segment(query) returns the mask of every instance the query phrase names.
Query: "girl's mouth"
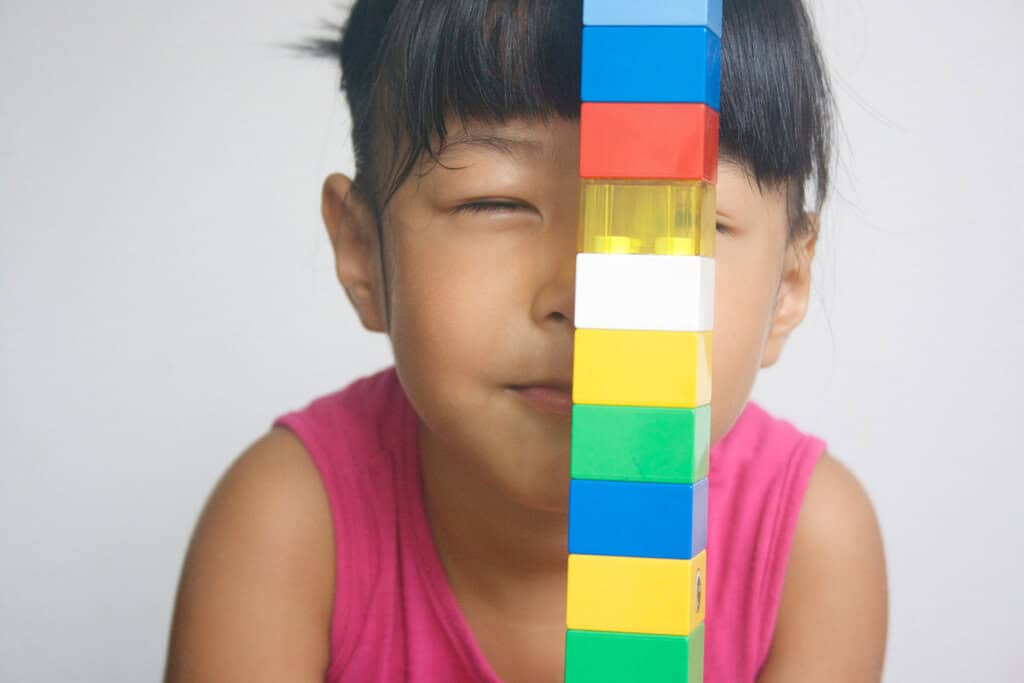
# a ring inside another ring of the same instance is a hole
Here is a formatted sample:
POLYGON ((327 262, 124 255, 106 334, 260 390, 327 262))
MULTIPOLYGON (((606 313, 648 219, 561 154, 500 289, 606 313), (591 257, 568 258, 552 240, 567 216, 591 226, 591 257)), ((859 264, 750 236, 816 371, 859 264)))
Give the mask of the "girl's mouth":
POLYGON ((529 405, 540 412, 557 415, 561 417, 571 417, 572 411, 572 394, 571 385, 560 384, 540 384, 516 386, 510 388, 529 405))

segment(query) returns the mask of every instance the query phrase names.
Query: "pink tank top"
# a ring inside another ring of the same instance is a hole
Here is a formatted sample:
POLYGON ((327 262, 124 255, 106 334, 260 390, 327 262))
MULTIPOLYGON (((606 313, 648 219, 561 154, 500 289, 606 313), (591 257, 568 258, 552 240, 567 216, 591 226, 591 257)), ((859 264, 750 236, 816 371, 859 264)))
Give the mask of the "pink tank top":
MULTIPOLYGON (((453 595, 434 546, 422 502, 416 414, 406 398, 393 367, 316 400, 303 409, 280 417, 274 424, 290 429, 305 445, 321 475, 330 504, 337 550, 337 587, 330 634, 331 658, 325 681, 367 683, 499 682, 498 678, 479 649, 453 595)), ((825 445, 749 402, 729 433, 712 448, 710 475, 705 677, 706 683, 736 683, 754 680, 766 658, 772 639, 788 555, 808 478, 825 445)))

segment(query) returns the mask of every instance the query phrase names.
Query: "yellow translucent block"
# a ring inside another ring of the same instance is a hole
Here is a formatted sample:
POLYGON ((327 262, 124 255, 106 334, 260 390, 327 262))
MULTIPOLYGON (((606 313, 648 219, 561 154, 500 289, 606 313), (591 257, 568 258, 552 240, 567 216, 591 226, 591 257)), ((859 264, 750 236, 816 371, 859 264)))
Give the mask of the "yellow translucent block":
POLYGON ((714 257, 716 199, 715 186, 701 181, 669 181, 582 179, 581 184, 581 225, 578 249, 581 253, 685 255, 714 257))
POLYGON ((579 404, 695 408, 711 403, 711 332, 686 332, 577 329, 575 335, 573 382, 573 402, 579 404))
POLYGON ((687 636, 704 621, 707 569, 706 550, 690 560, 584 555, 570 555, 568 561, 568 575, 566 625, 568 629, 687 636))

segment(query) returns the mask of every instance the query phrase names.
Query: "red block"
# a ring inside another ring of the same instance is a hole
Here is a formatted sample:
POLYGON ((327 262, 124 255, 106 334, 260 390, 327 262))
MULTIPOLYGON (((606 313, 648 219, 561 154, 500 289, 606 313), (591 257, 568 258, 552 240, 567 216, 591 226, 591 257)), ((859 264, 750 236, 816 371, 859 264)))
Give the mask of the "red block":
POLYGON ((662 103, 606 103, 584 102, 581 111, 580 136, 580 176, 586 178, 659 179, 704 180, 710 183, 717 183, 719 114, 704 104, 662 103))

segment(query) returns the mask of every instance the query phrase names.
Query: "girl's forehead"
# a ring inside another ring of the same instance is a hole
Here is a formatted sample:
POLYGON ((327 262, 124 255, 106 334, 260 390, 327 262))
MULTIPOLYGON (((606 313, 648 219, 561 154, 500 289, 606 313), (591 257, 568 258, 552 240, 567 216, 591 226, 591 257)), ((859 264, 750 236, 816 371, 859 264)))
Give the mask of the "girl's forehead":
POLYGON ((443 143, 437 147, 443 153, 465 146, 501 152, 514 151, 528 153, 540 153, 543 149, 566 141, 566 139, 578 138, 579 130, 579 120, 560 117, 513 117, 503 120, 494 120, 472 119, 464 120, 454 119, 447 126, 447 136, 443 143))
POLYGON ((484 167, 497 171, 502 168, 508 171, 528 168, 534 171, 553 171, 573 173, 578 169, 579 121, 562 118, 515 118, 502 121, 475 120, 464 122, 456 121, 449 125, 443 142, 433 142, 432 153, 422 153, 418 163, 418 171, 414 176, 421 183, 439 181, 456 173, 462 177, 484 167))

